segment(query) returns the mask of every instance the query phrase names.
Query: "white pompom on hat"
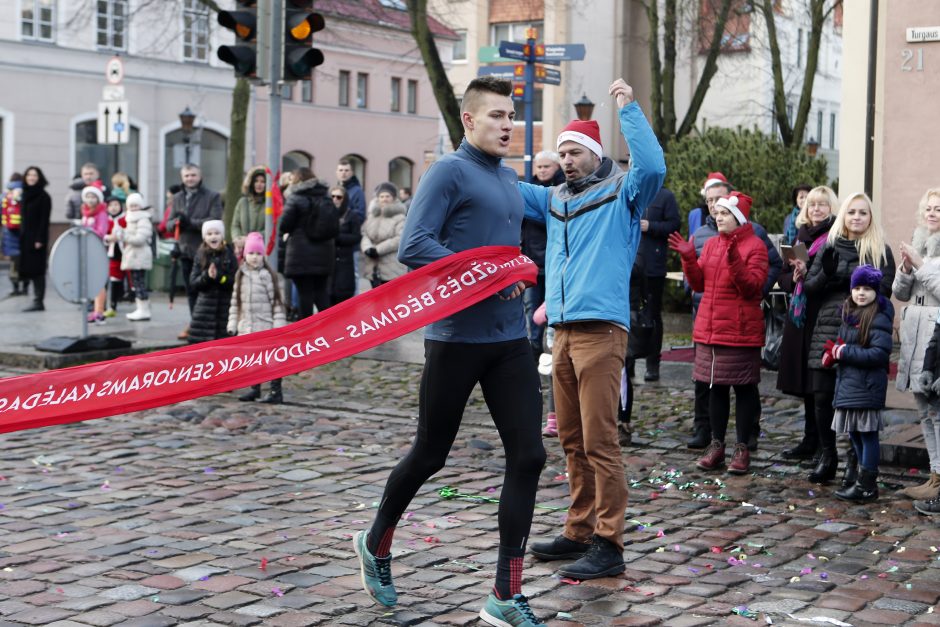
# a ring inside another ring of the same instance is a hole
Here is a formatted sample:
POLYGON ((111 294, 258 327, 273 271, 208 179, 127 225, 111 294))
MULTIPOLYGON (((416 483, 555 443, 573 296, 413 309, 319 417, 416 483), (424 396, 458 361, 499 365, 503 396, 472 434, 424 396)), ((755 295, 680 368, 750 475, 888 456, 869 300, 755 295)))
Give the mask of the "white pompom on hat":
POLYGON ((740 192, 734 191, 728 195, 721 197, 716 201, 716 205, 728 209, 736 219, 740 226, 748 221, 752 203, 752 198, 740 192))

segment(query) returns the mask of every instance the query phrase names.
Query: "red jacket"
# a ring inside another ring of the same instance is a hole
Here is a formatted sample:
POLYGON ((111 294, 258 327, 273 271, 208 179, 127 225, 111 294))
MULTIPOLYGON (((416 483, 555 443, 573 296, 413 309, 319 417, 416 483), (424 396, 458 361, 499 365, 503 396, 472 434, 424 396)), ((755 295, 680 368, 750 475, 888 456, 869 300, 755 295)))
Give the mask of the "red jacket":
POLYGON ((768 256, 765 244, 755 235, 750 224, 745 224, 730 234, 721 233, 706 242, 699 258, 694 262, 683 259, 683 271, 693 291, 704 293, 694 323, 693 340, 698 343, 731 346, 764 346, 765 333, 763 313, 761 309, 762 290, 768 274, 768 256))

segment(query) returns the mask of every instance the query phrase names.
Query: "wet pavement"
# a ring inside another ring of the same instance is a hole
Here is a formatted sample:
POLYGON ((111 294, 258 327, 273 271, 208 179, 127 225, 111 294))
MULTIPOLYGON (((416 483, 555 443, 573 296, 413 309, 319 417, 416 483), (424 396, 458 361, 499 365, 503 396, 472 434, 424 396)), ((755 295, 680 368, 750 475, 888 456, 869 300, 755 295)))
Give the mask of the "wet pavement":
MULTIPOLYGON (((140 413, 5 435, 0 439, 0 625, 472 625, 494 578, 497 505, 504 459, 479 392, 474 394, 448 465, 418 494, 395 535, 393 571, 401 602, 393 609, 375 606, 361 589, 350 536, 369 525, 389 470, 406 451, 413 434, 420 364, 355 357, 286 379, 287 405, 240 404, 231 393, 140 413), (445 499, 438 492, 448 485, 468 497, 445 499)), ((738 477, 695 470, 695 455, 683 447, 691 419, 692 391, 668 377, 664 383, 638 386, 634 445, 623 450, 631 487, 625 575, 577 584, 554 576, 557 564, 526 560, 524 590, 537 614, 551 625, 810 625, 827 618, 858 626, 940 624, 932 609, 940 596, 940 530, 891 488, 924 480, 903 468, 885 468, 881 501, 867 505, 847 505, 831 496, 836 486, 817 487, 804 481, 805 470, 780 462, 779 452, 794 439, 800 412, 792 400, 766 397, 763 433, 752 476, 738 477)), ((548 459, 542 477, 531 538, 549 538, 560 530, 568 493, 558 441, 546 440, 548 459)), ((413 355, 417 342, 411 339, 401 353, 413 355)))

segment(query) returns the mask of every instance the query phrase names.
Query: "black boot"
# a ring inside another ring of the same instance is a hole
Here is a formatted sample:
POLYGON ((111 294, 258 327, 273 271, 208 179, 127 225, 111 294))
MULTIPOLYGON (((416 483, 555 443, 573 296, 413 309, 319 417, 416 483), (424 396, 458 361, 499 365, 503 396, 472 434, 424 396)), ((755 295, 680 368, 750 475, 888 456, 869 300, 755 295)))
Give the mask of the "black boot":
POLYGON ((712 436, 709 415, 709 390, 708 383, 695 381, 695 396, 693 414, 693 436, 687 443, 687 447, 691 449, 704 449, 712 442, 712 436))
POLYGON ((835 478, 838 467, 838 459, 837 452, 834 448, 823 450, 818 463, 815 468, 808 477, 809 482, 820 484, 826 483, 835 478))
POLYGON ((21 311, 26 312, 30 312, 43 311, 45 310, 43 302, 34 300, 32 304, 21 311))
POLYGON ((857 481, 851 486, 838 491, 835 494, 838 498, 849 501, 862 502, 869 502, 878 499, 878 489, 877 484, 878 472, 860 468, 857 481))
POLYGON ((844 475, 842 480, 841 487, 844 490, 848 489, 858 481, 859 469, 857 455, 853 446, 850 446, 847 453, 844 475))
POLYGON ((814 434, 811 440, 805 435, 801 442, 795 446, 787 449, 782 452, 782 458, 790 460, 805 460, 812 459, 816 452, 818 439, 814 434))
POLYGON ((271 381, 271 387, 270 392, 259 402, 270 404, 279 404, 283 403, 283 397, 281 383, 281 379, 276 379, 271 381))
POLYGON ((533 543, 530 547, 530 551, 533 556, 543 561, 550 561, 568 559, 576 559, 584 556, 592 545, 589 543, 584 543, 573 541, 562 535, 560 535, 550 541, 533 543))
POLYGON ((248 392, 238 397, 239 401, 247 402, 254 401, 260 398, 261 394, 261 385, 253 385, 248 392))
POLYGON ((747 442, 747 448, 749 452, 754 452, 758 450, 758 441, 760 433, 760 428, 759 415, 758 417, 751 426, 751 430, 747 442))
POLYGON ((562 576, 580 580, 586 580, 616 575, 624 572, 625 568, 622 551, 609 541, 605 539, 595 535, 587 552, 574 563, 559 569, 558 574, 562 576))
POLYGON ((712 439, 710 429, 702 426, 696 426, 695 431, 691 439, 687 443, 687 447, 690 449, 705 449, 710 443, 712 439))
POLYGON ((660 362, 653 362, 648 359, 646 361, 646 369, 644 377, 644 382, 656 382, 660 380, 660 362))

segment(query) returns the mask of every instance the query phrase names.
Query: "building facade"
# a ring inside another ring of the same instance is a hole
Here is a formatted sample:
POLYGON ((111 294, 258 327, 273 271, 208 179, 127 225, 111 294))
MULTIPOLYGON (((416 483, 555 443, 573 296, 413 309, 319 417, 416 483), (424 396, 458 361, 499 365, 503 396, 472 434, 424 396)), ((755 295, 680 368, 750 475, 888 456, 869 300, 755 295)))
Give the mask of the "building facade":
MULTIPOLYGON (((115 171, 127 171, 149 203, 162 208, 165 188, 179 181, 179 167, 188 160, 202 166, 206 186, 224 189, 234 74, 215 54, 219 46, 233 43, 233 35, 219 26, 214 12, 201 0, 0 0, 0 15, 14 18, 0 21, 0 74, 6 86, 0 105, 0 172, 5 179, 32 164, 41 167, 50 181, 54 222, 63 222, 69 186, 84 162, 96 162, 106 183, 115 171), (107 95, 125 104, 122 113, 127 118, 128 144, 98 144, 99 105, 107 95), (106 94, 106 69, 116 56, 124 72, 117 94, 113 85, 106 94), (184 135, 179 115, 187 108, 196 115, 193 133, 184 135)), ((410 35, 404 4, 396 0, 319 0, 316 9, 326 15, 327 27, 315 37, 327 60, 314 71, 313 80, 281 87, 285 97, 281 138, 284 170, 307 164, 328 182, 334 181, 336 160, 350 155, 367 190, 388 178, 402 185, 414 184, 426 165, 442 149, 440 117, 420 55, 410 35)), ((248 124, 245 168, 267 158, 268 87, 254 87, 248 124)), ((432 22, 443 58, 448 62, 456 35, 439 24, 432 22)), ((221 9, 235 8, 235 0, 219 0, 221 9)))

